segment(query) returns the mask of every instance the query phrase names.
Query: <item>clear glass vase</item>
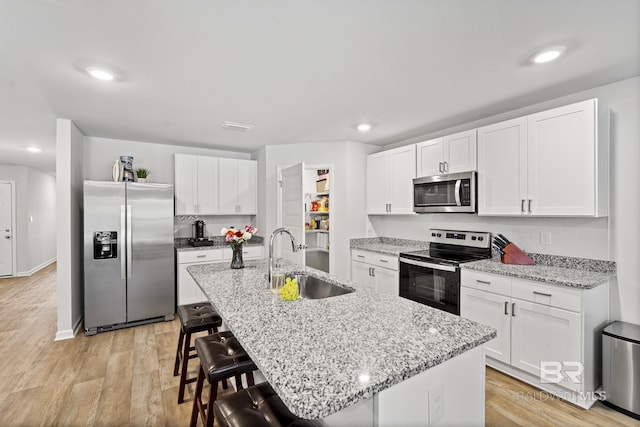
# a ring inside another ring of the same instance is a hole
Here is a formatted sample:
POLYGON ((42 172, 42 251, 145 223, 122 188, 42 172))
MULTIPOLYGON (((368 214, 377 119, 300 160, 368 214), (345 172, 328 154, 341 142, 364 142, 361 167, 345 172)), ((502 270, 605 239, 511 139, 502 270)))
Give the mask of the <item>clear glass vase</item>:
POLYGON ((233 269, 240 269, 244 268, 243 253, 242 248, 242 244, 235 244, 231 243, 232 254, 232 258, 230 268, 233 269))

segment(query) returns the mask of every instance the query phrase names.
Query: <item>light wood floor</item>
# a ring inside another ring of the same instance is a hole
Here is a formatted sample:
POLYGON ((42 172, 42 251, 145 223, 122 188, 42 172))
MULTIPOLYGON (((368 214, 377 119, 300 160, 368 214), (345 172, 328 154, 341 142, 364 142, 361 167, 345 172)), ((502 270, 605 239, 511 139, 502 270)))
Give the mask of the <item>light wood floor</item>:
MULTIPOLYGON (((172 374, 178 330, 177 320, 104 333, 91 337, 79 335, 75 339, 55 342, 56 324, 55 263, 30 277, 24 278, 0 279, 0 416, 0 426, 188 426, 191 411, 193 384, 187 387, 186 403, 176 404, 178 383, 172 374)), ((640 426, 639 422, 597 403, 589 412, 564 402, 543 397, 538 390, 491 369, 487 369, 486 404, 486 426, 640 426)), ((191 372, 197 370, 197 363, 192 363, 191 372)))

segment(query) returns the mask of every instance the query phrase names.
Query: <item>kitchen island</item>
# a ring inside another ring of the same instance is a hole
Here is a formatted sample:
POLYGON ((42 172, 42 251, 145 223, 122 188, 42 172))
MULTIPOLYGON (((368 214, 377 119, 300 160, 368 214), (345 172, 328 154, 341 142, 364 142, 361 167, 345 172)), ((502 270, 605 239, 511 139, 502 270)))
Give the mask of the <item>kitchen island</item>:
POLYGON ((484 343, 495 337, 495 329, 396 296, 376 294, 366 287, 306 267, 286 266, 284 272, 305 272, 356 291, 350 294, 315 300, 284 301, 270 292, 267 279, 268 260, 247 261, 245 269, 231 271, 226 264, 207 264, 191 266, 188 270, 287 407, 296 415, 309 419, 321 419, 324 425, 380 426, 445 424, 484 425, 484 343))

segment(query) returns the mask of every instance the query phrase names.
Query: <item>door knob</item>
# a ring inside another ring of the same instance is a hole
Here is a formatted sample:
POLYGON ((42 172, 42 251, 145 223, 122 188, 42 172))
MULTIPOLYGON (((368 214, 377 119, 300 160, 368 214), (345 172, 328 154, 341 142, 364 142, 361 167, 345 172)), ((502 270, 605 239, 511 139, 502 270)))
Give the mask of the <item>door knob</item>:
POLYGON ((5 239, 11 239, 11 236, 5 236, 5 239))

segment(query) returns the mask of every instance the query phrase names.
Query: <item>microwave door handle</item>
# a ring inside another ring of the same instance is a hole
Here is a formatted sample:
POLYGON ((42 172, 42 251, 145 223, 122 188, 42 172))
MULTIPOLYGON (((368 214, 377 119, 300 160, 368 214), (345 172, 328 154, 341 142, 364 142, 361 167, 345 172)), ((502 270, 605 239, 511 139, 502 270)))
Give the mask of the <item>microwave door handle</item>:
POLYGON ((462 181, 463 180, 459 179, 457 181, 456 179, 455 189, 454 194, 455 192, 455 198, 456 206, 461 206, 461 187, 462 181))

